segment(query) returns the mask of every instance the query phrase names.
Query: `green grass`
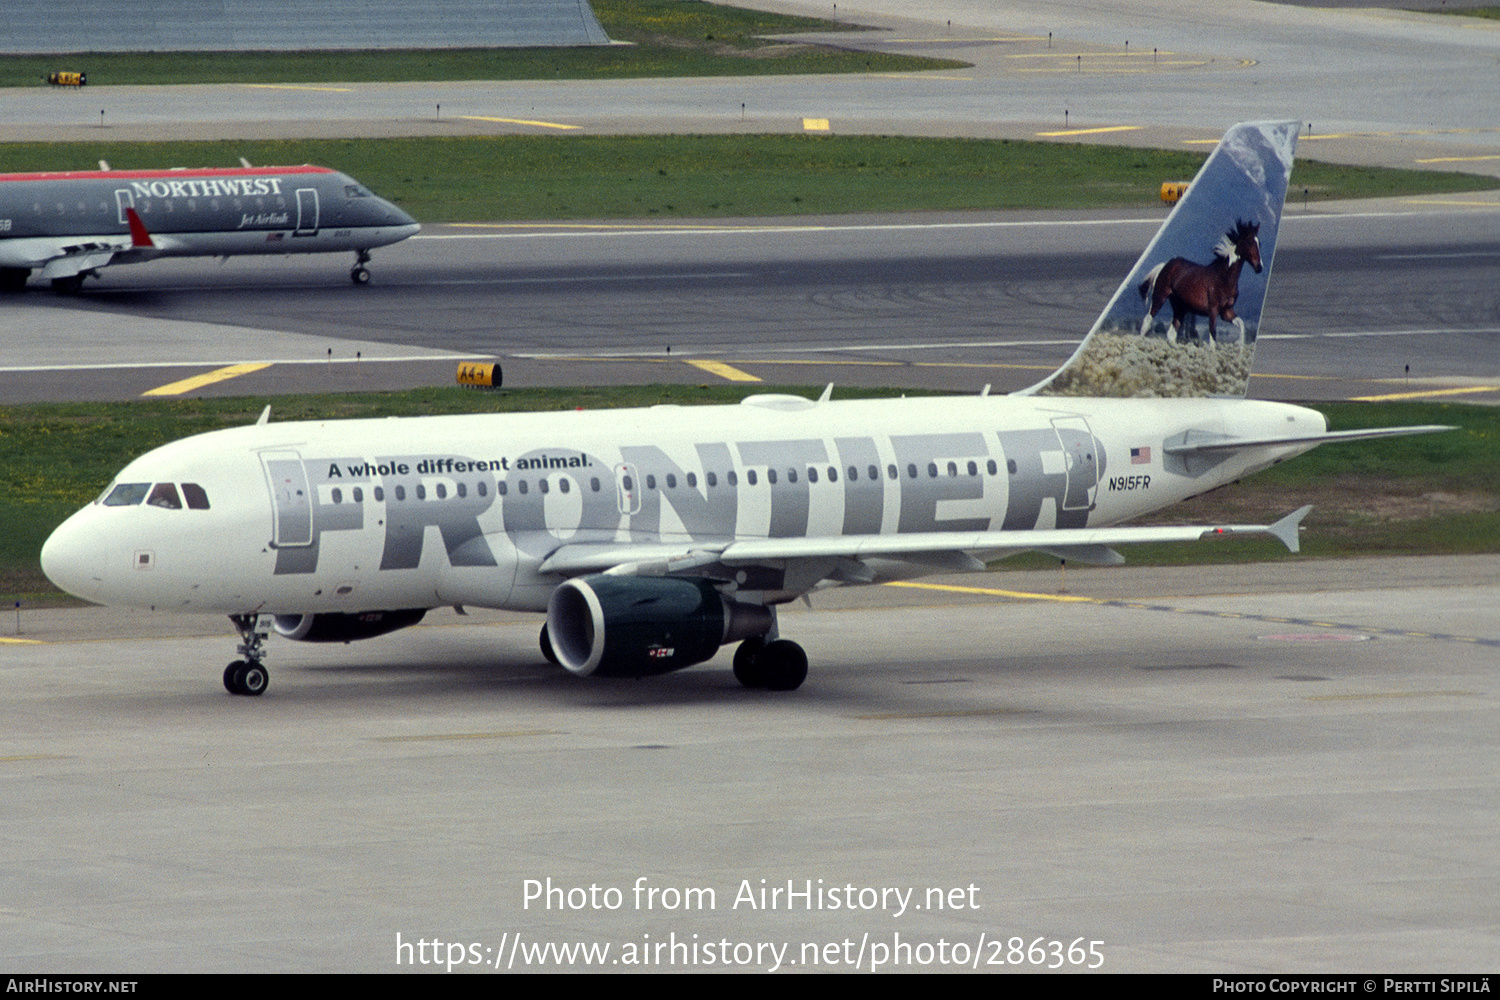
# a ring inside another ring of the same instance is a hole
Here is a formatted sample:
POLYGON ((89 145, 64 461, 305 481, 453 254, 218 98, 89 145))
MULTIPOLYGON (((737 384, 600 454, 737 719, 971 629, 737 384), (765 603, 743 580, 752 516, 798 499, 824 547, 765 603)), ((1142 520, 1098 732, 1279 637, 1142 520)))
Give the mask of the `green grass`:
POLYGON ((250 83, 298 83, 580 79, 874 72, 903 72, 964 67, 962 62, 809 45, 773 45, 755 35, 854 30, 855 26, 822 20, 765 13, 689 0, 594 0, 594 11, 609 38, 634 44, 614 46, 366 51, 84 53, 0 58, 0 86, 37 86, 53 70, 85 71, 91 86, 250 83))
MULTIPOLYGON (((0 145, 0 172, 95 168, 102 157, 116 169, 237 165, 241 155, 258 164, 318 163, 347 171, 424 222, 605 218, 680 218, 941 210, 1158 206, 1161 181, 1193 176, 1204 159, 1200 153, 1003 140, 784 135, 713 135, 705 136, 498 136, 494 137, 133 143, 16 143, 0 145)), ((1292 180, 1294 200, 1305 187, 1313 200, 1405 195, 1489 189, 1500 185, 1495 179, 1455 173, 1338 166, 1298 160, 1292 180)))
POLYGON ((1477 7, 1475 8, 1435 8, 1418 10, 1417 13, 1438 13, 1500 20, 1500 7, 1477 7))
MULTIPOLYGON (((73 511, 94 499, 129 459, 179 437, 252 422, 269 402, 276 421, 428 414, 612 408, 668 402, 688 404, 733 402, 752 392, 791 391, 814 397, 818 389, 776 390, 761 386, 710 385, 522 390, 487 393, 444 387, 404 392, 291 397, 52 404, 0 407, 0 551, 0 600, 50 600, 59 596, 41 574, 36 559, 47 534, 73 511)), ((1386 404, 1320 404, 1334 429, 1436 423, 1461 425, 1462 430, 1436 435, 1331 445, 1166 512, 1163 523, 1261 522, 1308 502, 1316 507, 1304 527, 1304 556, 1500 552, 1500 408, 1418 403, 1386 404), (1429 494, 1453 498, 1431 503, 1429 494)), ((1193 563, 1287 558, 1274 541, 1238 540, 1221 544, 1130 547, 1127 557, 1132 564, 1193 563)), ((838 398, 920 394, 905 390, 839 390, 838 398)), ((1004 564, 1016 568, 1045 564, 1049 560, 1021 558, 1004 564)))

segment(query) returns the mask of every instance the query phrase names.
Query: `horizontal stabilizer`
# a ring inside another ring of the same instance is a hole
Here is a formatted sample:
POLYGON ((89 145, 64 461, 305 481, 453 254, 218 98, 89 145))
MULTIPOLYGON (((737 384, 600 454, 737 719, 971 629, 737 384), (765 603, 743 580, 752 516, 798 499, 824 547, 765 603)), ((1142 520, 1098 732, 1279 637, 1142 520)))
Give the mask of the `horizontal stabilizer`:
POLYGON ((1276 437, 1250 438, 1217 437, 1194 440, 1190 431, 1188 440, 1163 446, 1166 454, 1178 456, 1222 452, 1261 447, 1301 445, 1316 445, 1346 441, 1435 433, 1458 429, 1451 425, 1416 425, 1402 427, 1378 428, 1276 437))

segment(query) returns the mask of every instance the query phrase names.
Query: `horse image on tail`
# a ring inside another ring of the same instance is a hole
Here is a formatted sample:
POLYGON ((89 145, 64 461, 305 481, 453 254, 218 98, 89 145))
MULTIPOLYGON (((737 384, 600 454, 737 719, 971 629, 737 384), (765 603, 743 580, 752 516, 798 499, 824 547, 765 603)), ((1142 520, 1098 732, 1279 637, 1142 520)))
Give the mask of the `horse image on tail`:
POLYGON ((1214 248, 1214 260, 1205 266, 1177 256, 1152 269, 1138 287, 1139 294, 1149 305, 1141 324, 1141 335, 1148 335, 1163 304, 1171 303, 1172 319, 1167 331, 1169 342, 1176 344, 1185 321, 1199 315, 1208 317, 1210 347, 1217 346, 1217 319, 1234 323, 1243 341, 1245 326, 1234 311, 1239 292, 1239 275, 1247 261, 1257 274, 1262 271, 1258 234, 1260 223, 1238 220, 1214 248))

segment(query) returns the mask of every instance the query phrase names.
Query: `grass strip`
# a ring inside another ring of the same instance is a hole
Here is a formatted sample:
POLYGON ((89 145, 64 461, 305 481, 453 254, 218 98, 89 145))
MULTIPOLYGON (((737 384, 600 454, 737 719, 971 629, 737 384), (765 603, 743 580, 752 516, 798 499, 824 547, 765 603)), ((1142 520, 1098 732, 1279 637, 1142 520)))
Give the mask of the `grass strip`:
MULTIPOLYGON (((1073 209, 1158 206, 1161 182, 1193 177, 1205 155, 1191 152, 1002 140, 851 136, 759 135, 629 136, 550 136, 131 143, 15 143, 0 145, 0 172, 94 169, 102 157, 116 169, 237 166, 242 155, 255 164, 317 163, 345 171, 427 223, 628 218, 704 218, 940 210, 1073 209)), ((1342 166, 1299 159, 1292 180, 1292 198, 1314 200, 1389 197, 1493 189, 1497 179, 1459 173, 1342 166)))
MULTIPOLYGON (((59 596, 39 571, 37 558, 46 535, 72 512, 97 497, 128 459, 179 437, 253 422, 268 403, 275 421, 440 414, 613 408, 669 402, 687 405, 734 402, 753 392, 793 391, 813 398, 820 389, 707 385, 515 390, 487 393, 440 387, 403 392, 290 397, 50 404, 0 407, 0 522, 8 527, 0 538, 0 600, 34 602, 59 596)), ((1500 409, 1454 403, 1324 403, 1332 429, 1434 423, 1457 424, 1462 430, 1445 434, 1331 445, 1165 512, 1164 523, 1261 522, 1307 502, 1316 506, 1304 527, 1303 556, 1500 552, 1500 409)), ((1246 540, 1223 544, 1130 547, 1127 557, 1134 564, 1252 561, 1287 557, 1275 543, 1246 540)), ((848 390, 838 390, 838 399, 920 394, 908 390, 848 390)), ((1048 562, 1023 558, 1005 564, 1019 568, 1048 562)))

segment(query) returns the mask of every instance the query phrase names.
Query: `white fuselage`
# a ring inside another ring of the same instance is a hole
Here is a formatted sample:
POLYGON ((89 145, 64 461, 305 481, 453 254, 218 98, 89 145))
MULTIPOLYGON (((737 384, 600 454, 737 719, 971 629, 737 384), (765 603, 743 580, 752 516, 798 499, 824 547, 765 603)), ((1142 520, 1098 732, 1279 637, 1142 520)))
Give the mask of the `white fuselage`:
MULTIPOLYGON (((99 603, 186 611, 297 614, 466 604, 540 611, 564 577, 541 566, 564 546, 716 547, 734 541, 906 537, 1116 525, 1198 494, 1311 447, 1285 444, 1240 450, 1196 465, 1172 458, 1165 447, 1186 437, 1272 438, 1324 432, 1321 414, 1285 404, 1232 400, 1135 400, 981 397, 825 402, 769 395, 726 406, 264 424, 204 434, 166 445, 128 464, 107 493, 61 526, 43 549, 43 568, 59 587, 99 603)), ((739 581, 740 597, 773 604, 807 590, 804 583, 777 575, 775 559, 739 581)), ((923 572, 921 558, 864 577, 871 580, 923 572)))

